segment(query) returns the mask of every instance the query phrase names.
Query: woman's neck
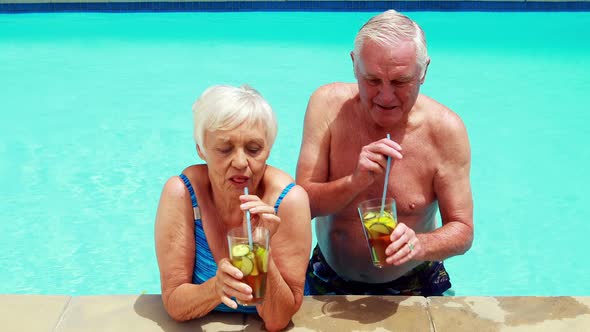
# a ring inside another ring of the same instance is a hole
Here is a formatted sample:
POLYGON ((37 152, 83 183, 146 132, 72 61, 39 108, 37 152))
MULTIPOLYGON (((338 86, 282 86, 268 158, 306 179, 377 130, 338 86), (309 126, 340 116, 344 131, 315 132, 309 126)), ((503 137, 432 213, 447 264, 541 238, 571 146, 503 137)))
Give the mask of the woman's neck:
POLYGON ((213 204, 215 208, 217 214, 221 222, 225 225, 226 229, 230 229, 234 227, 240 226, 243 222, 244 212, 240 210, 240 205, 241 203, 238 196, 232 197, 222 194, 222 192, 218 190, 211 189, 211 195, 213 204))

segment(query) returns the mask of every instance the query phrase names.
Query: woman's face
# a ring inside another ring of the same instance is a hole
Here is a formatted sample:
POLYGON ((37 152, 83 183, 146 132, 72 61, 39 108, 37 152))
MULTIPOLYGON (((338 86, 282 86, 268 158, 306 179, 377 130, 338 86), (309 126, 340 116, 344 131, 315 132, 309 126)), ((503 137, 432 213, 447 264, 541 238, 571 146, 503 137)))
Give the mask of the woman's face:
POLYGON ((209 175, 213 187, 224 192, 241 194, 246 186, 252 189, 257 187, 263 176, 270 150, 266 135, 265 127, 260 124, 256 125, 245 123, 232 130, 205 131, 203 151, 199 151, 200 157, 207 162, 209 175))

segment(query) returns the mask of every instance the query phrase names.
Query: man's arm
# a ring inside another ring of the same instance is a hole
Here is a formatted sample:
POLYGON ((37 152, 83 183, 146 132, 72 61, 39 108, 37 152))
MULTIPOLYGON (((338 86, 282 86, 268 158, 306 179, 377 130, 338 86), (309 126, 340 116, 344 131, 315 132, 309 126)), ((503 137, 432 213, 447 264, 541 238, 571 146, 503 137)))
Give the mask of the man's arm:
POLYGON ((434 190, 437 196, 443 226, 430 233, 418 234, 423 250, 422 256, 415 259, 432 260, 442 260, 452 256, 463 254, 471 247, 473 239, 473 202, 470 181, 471 154, 467 132, 463 123, 456 114, 449 112, 446 116, 446 128, 444 136, 438 138, 438 147, 441 154, 441 164, 434 177, 434 190))
POLYGON ((332 96, 335 85, 331 84, 318 88, 310 98, 306 111, 302 141, 296 175, 297 183, 305 189, 309 196, 312 217, 333 214, 348 204, 363 188, 359 188, 352 185, 352 176, 347 176, 328 183, 330 160, 329 162, 331 137, 330 126, 333 118, 333 114, 338 112, 337 108, 341 107, 339 103, 334 101, 332 96))
POLYGON ((378 141, 369 143, 362 147, 361 151, 341 151, 337 153, 347 153, 346 157, 357 161, 354 173, 329 181, 331 158, 335 151, 331 151, 333 131, 346 130, 342 128, 333 128, 333 121, 342 111, 342 105, 353 97, 350 90, 339 83, 333 83, 319 88, 311 97, 306 112, 302 142, 297 168, 297 183, 307 191, 310 199, 312 217, 323 216, 336 213, 349 204, 360 193, 372 184, 377 177, 381 177, 385 172, 387 156, 397 159, 402 159, 401 146, 395 142, 384 138, 378 141))

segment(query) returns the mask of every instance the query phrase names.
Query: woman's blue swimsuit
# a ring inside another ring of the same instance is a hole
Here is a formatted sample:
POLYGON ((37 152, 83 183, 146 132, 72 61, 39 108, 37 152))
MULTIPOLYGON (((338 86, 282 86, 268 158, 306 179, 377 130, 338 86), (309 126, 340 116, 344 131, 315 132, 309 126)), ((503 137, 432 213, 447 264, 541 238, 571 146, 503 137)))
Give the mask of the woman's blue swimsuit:
MULTIPOLYGON (((182 179, 190 194, 194 213, 195 237, 195 261, 192 280, 193 284, 201 284, 216 275, 217 265, 212 255, 203 227, 199 208, 194 190, 188 178, 183 174, 179 174, 180 178, 182 179)), ((238 305, 238 309, 233 309, 221 303, 214 309, 215 311, 232 312, 255 313, 257 309, 253 306, 244 306, 238 305)), ((294 182, 284 188, 274 205, 275 213, 277 213, 281 202, 286 195, 295 186, 294 182)))

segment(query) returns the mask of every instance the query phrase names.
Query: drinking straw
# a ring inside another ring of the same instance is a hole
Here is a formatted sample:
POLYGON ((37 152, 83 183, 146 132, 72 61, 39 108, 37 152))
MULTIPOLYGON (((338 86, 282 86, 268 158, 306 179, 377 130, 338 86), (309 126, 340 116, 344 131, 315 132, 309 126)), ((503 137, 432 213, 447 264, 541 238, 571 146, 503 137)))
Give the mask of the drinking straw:
MULTIPOLYGON (((251 218, 249 210, 246 210, 246 211, 247 231, 248 235, 249 246, 252 251, 253 248, 252 232, 251 223, 251 218)), ((244 193, 245 195, 249 195, 248 191, 248 187, 244 187, 244 193)))
MULTIPOLYGON (((384 183, 384 187, 382 197, 382 201, 381 205, 380 214, 382 216, 384 212, 384 210, 386 195, 388 183, 390 169, 391 161, 391 156, 388 156, 387 161, 385 179, 384 183)), ((387 139, 390 140, 390 135, 388 132, 387 137, 387 139)))

